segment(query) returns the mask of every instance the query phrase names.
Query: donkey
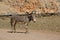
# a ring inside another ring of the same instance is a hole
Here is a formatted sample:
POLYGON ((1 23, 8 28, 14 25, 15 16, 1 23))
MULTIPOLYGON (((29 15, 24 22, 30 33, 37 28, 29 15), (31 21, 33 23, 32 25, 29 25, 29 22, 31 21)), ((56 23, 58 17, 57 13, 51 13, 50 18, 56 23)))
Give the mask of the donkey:
POLYGON ((32 20, 35 24, 36 20, 36 18, 35 14, 37 13, 33 12, 32 11, 29 15, 29 12, 25 12, 27 13, 23 15, 13 15, 11 16, 11 20, 10 24, 11 22, 12 32, 16 33, 14 32, 16 32, 16 27, 15 29, 16 23, 20 22, 24 24, 26 26, 24 28, 26 29, 25 33, 29 32, 28 31, 28 25, 32 20))

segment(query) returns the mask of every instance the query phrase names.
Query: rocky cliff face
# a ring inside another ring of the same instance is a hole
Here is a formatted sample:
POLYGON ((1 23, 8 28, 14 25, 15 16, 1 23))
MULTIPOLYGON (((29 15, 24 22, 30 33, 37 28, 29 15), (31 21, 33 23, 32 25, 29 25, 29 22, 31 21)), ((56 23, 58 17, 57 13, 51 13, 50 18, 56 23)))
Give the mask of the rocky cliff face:
MULTIPOLYGON (((55 12, 59 12, 60 8, 59 6, 60 6, 60 0, 0 0, 0 14, 4 13, 3 14, 5 13, 8 14, 10 12, 14 13, 15 12, 21 13, 22 12, 23 13, 23 12, 26 12, 26 11, 30 12, 34 10, 40 13, 55 13, 55 12)), ((10 14, 11 14, 11 13, 10 14)))

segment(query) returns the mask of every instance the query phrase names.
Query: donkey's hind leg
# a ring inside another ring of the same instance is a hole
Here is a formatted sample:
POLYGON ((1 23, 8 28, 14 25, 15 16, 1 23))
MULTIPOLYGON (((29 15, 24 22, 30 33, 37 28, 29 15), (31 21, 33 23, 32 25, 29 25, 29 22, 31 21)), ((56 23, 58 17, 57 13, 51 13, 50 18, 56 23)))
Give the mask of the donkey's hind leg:
POLYGON ((15 29, 16 23, 16 21, 11 20, 11 24, 12 32, 16 33, 14 32, 16 32, 16 27, 15 29))
POLYGON ((11 25, 11 31, 12 29, 11 34, 13 32, 14 28, 14 23, 13 25, 14 22, 12 18, 11 19, 11 23, 10 21, 11 25))

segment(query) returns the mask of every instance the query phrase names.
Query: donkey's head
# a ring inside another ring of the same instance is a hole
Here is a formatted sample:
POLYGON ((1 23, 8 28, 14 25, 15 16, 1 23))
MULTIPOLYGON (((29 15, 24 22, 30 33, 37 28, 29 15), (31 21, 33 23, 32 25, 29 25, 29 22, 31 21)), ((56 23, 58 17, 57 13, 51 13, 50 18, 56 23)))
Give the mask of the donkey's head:
POLYGON ((28 15, 29 21, 37 22, 36 21, 36 12, 33 12, 33 11, 29 14, 28 15))

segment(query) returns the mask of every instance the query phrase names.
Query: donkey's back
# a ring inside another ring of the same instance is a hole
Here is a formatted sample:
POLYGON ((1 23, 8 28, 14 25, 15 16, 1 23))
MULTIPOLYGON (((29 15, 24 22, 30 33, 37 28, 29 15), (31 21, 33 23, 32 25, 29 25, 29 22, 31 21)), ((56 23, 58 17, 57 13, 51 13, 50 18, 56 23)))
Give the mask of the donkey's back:
POLYGON ((29 21, 27 15, 13 15, 12 14, 11 19, 16 21, 17 22, 28 22, 29 21))

